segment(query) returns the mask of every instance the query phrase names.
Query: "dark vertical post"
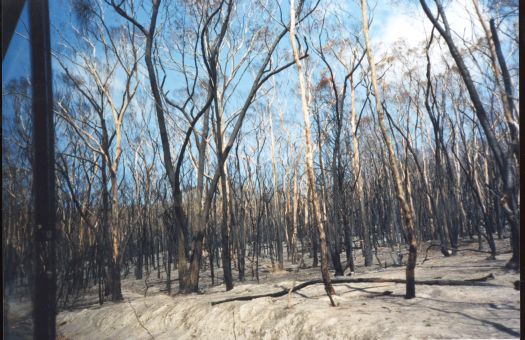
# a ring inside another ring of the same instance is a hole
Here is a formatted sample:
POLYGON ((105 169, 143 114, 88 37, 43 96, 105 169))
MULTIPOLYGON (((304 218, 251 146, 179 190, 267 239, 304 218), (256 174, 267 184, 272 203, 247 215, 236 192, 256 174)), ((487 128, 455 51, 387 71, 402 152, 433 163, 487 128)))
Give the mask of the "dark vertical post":
POLYGON ((33 145, 33 158, 34 230, 34 254, 33 263, 34 267, 33 300, 34 339, 56 339, 56 300, 55 217, 54 139, 53 106, 51 57, 48 0, 29 0, 32 75, 33 145))
POLYGON ((2 16, 1 24, 2 30, 2 61, 4 60, 10 43, 13 35, 15 31, 19 18, 24 6, 25 0, 2 0, 1 4, 2 8, 2 12, 6 14, 2 16))

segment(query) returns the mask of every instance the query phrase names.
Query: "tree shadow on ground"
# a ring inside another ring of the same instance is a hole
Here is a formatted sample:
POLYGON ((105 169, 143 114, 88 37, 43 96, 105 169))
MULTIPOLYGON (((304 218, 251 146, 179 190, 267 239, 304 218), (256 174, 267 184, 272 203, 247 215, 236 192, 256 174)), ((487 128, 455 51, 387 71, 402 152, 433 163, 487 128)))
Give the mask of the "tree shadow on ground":
MULTIPOLYGON (((420 308, 424 308, 443 313, 448 314, 454 314, 462 316, 468 319, 476 321, 483 324, 489 325, 500 331, 512 336, 520 338, 520 332, 506 326, 500 323, 494 321, 483 319, 477 318, 466 313, 458 311, 448 310, 444 308, 440 308, 422 305, 420 304, 416 307, 420 308)), ((423 300, 428 300, 443 303, 459 303, 472 304, 471 302, 449 301, 430 298, 424 297, 417 297, 423 300)), ((408 307, 405 304, 394 301, 390 301, 404 307, 408 307)), ((518 310, 520 309, 510 308, 509 309, 518 310)), ((491 304, 486 304, 489 306, 491 304)))

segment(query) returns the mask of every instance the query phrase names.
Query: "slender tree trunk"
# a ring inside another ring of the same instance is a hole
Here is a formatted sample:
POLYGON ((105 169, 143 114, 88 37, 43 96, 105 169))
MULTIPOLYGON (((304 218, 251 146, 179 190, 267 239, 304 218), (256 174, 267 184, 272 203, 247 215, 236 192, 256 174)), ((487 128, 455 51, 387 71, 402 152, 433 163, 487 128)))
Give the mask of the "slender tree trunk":
POLYGON ((299 178, 298 170, 299 162, 300 158, 298 157, 294 166, 293 177, 293 190, 292 201, 293 199, 292 208, 292 235, 291 242, 292 258, 292 262, 295 263, 295 256, 297 249, 297 236, 298 214, 299 197, 298 184, 298 176, 299 178))
MULTIPOLYGON (((358 212, 359 219, 363 232, 363 247, 364 263, 367 267, 373 265, 372 242, 371 244, 369 221, 365 209, 365 204, 363 192, 363 175, 361 172, 359 148, 359 142, 356 133, 357 128, 356 125, 356 114, 355 91, 353 80, 353 76, 350 77, 351 105, 350 123, 352 143, 352 154, 351 163, 354 176, 357 177, 355 193, 358 206, 359 207, 358 212)), ((352 237, 351 232, 349 237, 352 237)), ((353 267, 353 260, 352 262, 352 269, 353 267)))
MULTIPOLYGON (((277 184, 277 169, 275 157, 275 143, 273 131, 273 125, 271 113, 270 111, 268 114, 268 121, 270 133, 270 148, 271 154, 272 176, 272 181, 274 192, 272 199, 272 207, 275 212, 279 211, 279 198, 277 184)), ((276 240, 277 264, 277 270, 284 270, 283 253, 283 245, 282 228, 280 223, 275 223, 276 240)), ((274 215, 274 220, 278 221, 278 217, 274 215)), ((287 225, 283 224, 284 228, 287 225)))
POLYGON ((406 271, 406 293, 405 298, 415 298, 415 271, 417 252, 417 243, 413 219, 413 209, 405 194, 401 181, 392 144, 388 135, 384 122, 384 117, 378 85, 374 59, 368 36, 368 20, 366 6, 367 8, 366 0, 361 0, 361 5, 363 21, 363 30, 366 46, 369 65, 371 73, 371 77, 376 103, 376 111, 378 115, 378 119, 382 135, 387 148, 390 167, 393 177, 394 184, 405 226, 409 245, 409 252, 406 271))
POLYGON ((228 193, 226 172, 224 168, 221 177, 221 186, 222 208, 221 238, 222 244, 222 258, 223 266, 224 280, 226 287, 226 291, 233 289, 233 282, 231 266, 230 249, 230 229, 228 225, 228 193))
POLYGON ((313 149, 311 144, 310 123, 310 119, 306 95, 306 89, 304 76, 298 50, 296 45, 295 36, 296 17, 294 0, 290 0, 290 13, 291 17, 290 30, 290 37, 295 63, 297 67, 301 96, 302 110, 305 124, 304 129, 306 149, 306 163, 308 182, 311 192, 311 198, 314 218, 316 222, 320 237, 321 249, 321 270, 326 292, 332 302, 332 306, 335 306, 331 296, 336 293, 331 283, 330 276, 328 269, 328 258, 324 222, 321 217, 321 211, 315 188, 315 178, 313 166, 313 149))
POLYGON ((123 300, 121 289, 121 276, 120 267, 121 263, 120 244, 120 233, 118 201, 118 187, 117 174, 112 170, 110 175, 111 181, 111 188, 112 202, 111 217, 112 221, 111 226, 112 255, 111 272, 112 279, 111 284, 111 291, 112 301, 119 301, 123 300))

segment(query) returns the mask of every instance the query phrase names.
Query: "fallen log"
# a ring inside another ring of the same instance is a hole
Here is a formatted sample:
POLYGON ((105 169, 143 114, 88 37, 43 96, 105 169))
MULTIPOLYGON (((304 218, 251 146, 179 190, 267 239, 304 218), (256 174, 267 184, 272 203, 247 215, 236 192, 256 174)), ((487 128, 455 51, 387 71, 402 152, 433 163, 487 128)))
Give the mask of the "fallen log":
MULTIPOLYGON (((498 286, 486 282, 487 280, 494 279, 494 275, 491 273, 483 277, 463 280, 416 280, 415 285, 437 285, 460 286, 498 286)), ((406 284, 406 279, 389 279, 373 277, 368 278, 335 278, 331 280, 332 284, 347 283, 395 283, 406 284)), ((235 297, 213 302, 211 302, 211 306, 223 303, 235 301, 247 301, 259 298, 268 297, 280 297, 288 294, 291 290, 284 288, 283 290, 271 293, 235 297)), ((295 292, 310 285, 319 284, 323 283, 322 279, 316 279, 301 283, 294 287, 291 292, 295 292)))
POLYGON ((425 253, 425 257, 421 263, 419 264, 421 265, 425 263, 428 259, 428 253, 431 248, 435 247, 439 247, 442 249, 440 249, 442 254, 447 257, 451 255, 451 254, 446 251, 445 250, 443 246, 439 244, 430 244, 427 248, 425 253))

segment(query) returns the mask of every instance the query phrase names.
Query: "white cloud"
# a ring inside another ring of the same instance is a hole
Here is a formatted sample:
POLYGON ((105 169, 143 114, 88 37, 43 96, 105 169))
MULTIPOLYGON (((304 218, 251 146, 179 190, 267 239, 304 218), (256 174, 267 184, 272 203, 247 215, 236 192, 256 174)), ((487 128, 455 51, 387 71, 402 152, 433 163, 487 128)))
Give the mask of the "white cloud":
MULTIPOLYGON (((384 11, 384 17, 377 17, 371 29, 375 31, 379 42, 387 45, 399 40, 406 40, 411 47, 415 46, 422 41, 425 41, 430 34, 432 26, 430 22, 422 10, 421 6, 408 6, 402 7, 398 4, 390 4, 389 11, 384 11)), ((446 15, 452 30, 461 36, 468 40, 481 33, 481 26, 475 16, 475 12, 471 0, 455 0, 445 7, 446 15)))
MULTIPOLYGON (((395 54, 396 49, 406 57, 412 58, 409 65, 417 65, 423 73, 426 66, 426 60, 424 48, 430 36, 432 25, 419 4, 406 6, 390 3, 387 12, 385 7, 377 13, 371 28, 370 27, 376 62, 390 55, 395 54), (409 49, 414 49, 413 53, 409 53, 409 49)), ((458 35, 470 43, 482 35, 482 28, 476 16, 471 0, 453 0, 444 9, 451 28, 455 33, 453 37, 458 47, 462 47, 463 43, 458 35)), ((448 48, 436 29, 434 35, 434 41, 430 56, 434 71, 438 71, 442 66, 441 59, 444 51, 448 52, 448 48), (436 37, 442 40, 440 46, 436 43, 436 37)), ((393 81, 399 77, 401 69, 393 66, 386 77, 393 81)), ((428 1, 430 7, 431 1, 428 1)))

